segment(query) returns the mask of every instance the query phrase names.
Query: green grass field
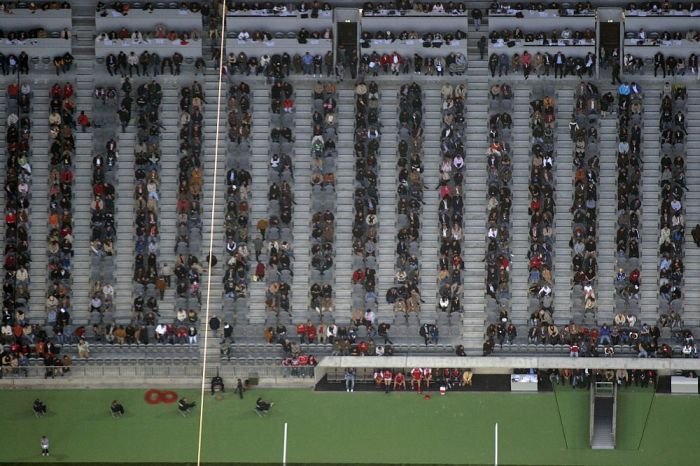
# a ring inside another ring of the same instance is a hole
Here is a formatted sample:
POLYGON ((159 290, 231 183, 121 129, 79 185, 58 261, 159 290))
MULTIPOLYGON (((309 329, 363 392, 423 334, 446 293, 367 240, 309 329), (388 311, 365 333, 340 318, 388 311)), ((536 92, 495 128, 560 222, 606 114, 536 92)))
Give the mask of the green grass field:
MULTIPOLYGON (((242 401, 227 392, 221 402, 206 395, 203 437, 203 461, 213 463, 280 463, 282 455, 283 424, 288 422, 288 463, 374 463, 493 464, 493 423, 499 422, 500 452, 499 464, 558 465, 643 465, 700 464, 695 442, 697 435, 691 421, 700 417, 700 399, 696 396, 654 396, 651 391, 620 391, 617 451, 591 451, 588 447, 588 392, 563 389, 554 394, 464 393, 433 394, 429 401, 414 393, 320 392, 276 389, 250 391, 242 401), (271 415, 260 419, 252 409, 257 396, 276 402, 271 415)), ((97 463, 189 463, 196 462, 198 410, 185 419, 177 411, 175 405, 147 405, 144 400, 144 390, 5 390, 0 393, 2 445, 0 449, 0 463, 97 463), (39 396, 49 407, 49 416, 37 420, 31 410, 32 400, 39 396), (109 402, 116 397, 127 409, 125 418, 114 420, 108 413, 109 402), (51 458, 40 457, 39 438, 45 434, 52 440, 51 458)), ((199 392, 183 390, 177 392, 199 402, 199 392)))

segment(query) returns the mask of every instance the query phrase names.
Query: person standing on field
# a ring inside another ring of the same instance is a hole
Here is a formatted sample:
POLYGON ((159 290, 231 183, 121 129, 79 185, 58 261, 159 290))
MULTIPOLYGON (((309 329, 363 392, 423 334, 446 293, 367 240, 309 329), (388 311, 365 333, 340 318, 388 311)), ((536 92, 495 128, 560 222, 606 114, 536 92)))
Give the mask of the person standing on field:
POLYGON ((42 456, 47 457, 49 456, 49 440, 46 436, 42 436, 40 440, 40 444, 42 452, 41 451, 42 456))

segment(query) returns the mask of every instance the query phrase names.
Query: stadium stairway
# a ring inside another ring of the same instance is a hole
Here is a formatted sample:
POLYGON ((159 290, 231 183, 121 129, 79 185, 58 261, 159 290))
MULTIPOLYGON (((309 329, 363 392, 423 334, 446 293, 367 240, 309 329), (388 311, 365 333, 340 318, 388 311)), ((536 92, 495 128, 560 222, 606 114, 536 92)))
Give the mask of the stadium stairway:
POLYGON ((529 249, 529 218, 528 211, 529 201, 528 186, 530 163, 529 90, 514 86, 514 103, 512 115, 513 123, 513 141, 511 158, 513 167, 512 188, 513 202, 511 220, 511 282, 512 302, 511 319, 518 329, 518 334, 525 335, 527 331, 528 309, 528 262, 527 253, 529 249))
POLYGON ((555 236, 553 264, 552 273, 555 278, 554 285, 554 320, 557 325, 567 325, 572 318, 571 291, 572 277, 571 254, 568 244, 572 222, 572 216, 570 209, 573 197, 572 179, 573 147, 568 128, 568 124, 572 116, 574 104, 574 90, 572 85, 566 85, 557 92, 557 126, 555 132, 556 157, 554 163, 556 192, 555 197, 556 204, 554 220, 555 236))
MULTIPOLYGON (((598 200, 599 206, 598 217, 598 264, 597 299, 598 305, 597 318, 599 323, 612 322, 614 303, 615 251, 617 191, 616 179, 617 167, 616 160, 617 148, 616 144, 617 118, 612 114, 605 118, 600 118, 600 124, 599 141, 600 177, 598 185, 598 200)), ((609 89, 600 87, 599 91, 603 94, 609 89)))
POLYGON ((641 271, 641 295, 639 321, 652 324, 658 319, 658 247, 659 225, 659 180, 660 176, 659 163, 660 144, 659 139, 660 95, 662 83, 653 83, 649 82, 644 88, 642 141, 643 153, 642 211, 640 255, 641 271))
POLYGON ((336 322, 342 323, 349 322, 352 309, 352 286, 351 282, 353 270, 352 265, 353 256, 352 251, 352 235, 354 179, 354 161, 353 144, 354 122, 354 93, 353 89, 338 88, 338 142, 337 146, 338 152, 336 164, 337 169, 336 184, 336 223, 335 248, 336 252, 335 261, 335 303, 334 318, 336 322))
MULTIPOLYGON (((72 277, 72 316, 74 324, 86 324, 89 319, 91 260, 89 247, 91 231, 90 224, 91 216, 90 212, 92 171, 93 135, 94 128, 83 133, 79 126, 74 132, 76 143, 76 155, 73 161, 75 173, 75 179, 73 187, 73 223, 74 251, 72 277)), ((91 36, 94 31, 94 13, 85 19, 81 16, 79 27, 75 26, 76 14, 74 10, 74 30, 78 29, 74 55, 76 59, 76 73, 75 96, 78 114, 83 110, 90 118, 94 118, 94 100, 93 93, 95 85, 94 52, 94 43, 91 36)))
MULTIPOLYGON (((420 255, 419 259, 421 283, 421 296, 424 302, 421 306, 421 322, 435 323, 439 317, 436 311, 437 291, 437 277, 439 241, 438 222, 438 212, 439 196, 434 189, 439 181, 439 170, 442 159, 440 147, 441 123, 442 116, 441 111, 442 104, 440 90, 441 82, 423 84, 423 118, 424 136, 422 160, 424 165, 423 182, 425 186, 423 193, 424 204, 421 219, 420 255)), ((446 336, 444 329, 442 333, 446 336)))
POLYGON ((380 104, 380 121, 382 125, 382 136, 380 146, 378 184, 378 221, 379 225, 377 282, 378 298, 378 304, 377 322, 394 322, 393 306, 386 302, 386 293, 388 289, 394 286, 396 240, 397 196, 396 190, 397 176, 397 147, 398 117, 397 113, 398 91, 399 84, 393 82, 379 82, 380 104))
POLYGON ((226 188, 225 181, 226 169, 227 121, 227 101, 228 83, 225 78, 222 84, 221 107, 219 116, 220 120, 218 156, 216 142, 217 133, 218 83, 219 74, 216 68, 207 68, 205 77, 201 78, 207 102, 203 110, 204 121, 203 128, 203 155, 202 160, 204 176, 202 210, 202 248, 199 262, 203 262, 209 253, 209 245, 212 240, 212 254, 218 258, 218 263, 216 267, 212 267, 211 272, 202 283, 203 287, 202 305, 205 305, 207 288, 210 294, 210 314, 220 315, 223 292, 222 280, 225 263, 228 258, 223 255, 225 196, 226 188), (213 207, 214 213, 212 217, 213 187, 216 179, 216 198, 213 207))
MULTIPOLYGON (((245 80, 250 84, 252 95, 253 121, 251 131, 252 168, 251 172, 252 182, 251 190, 252 196, 250 208, 251 212, 250 229, 249 235, 254 238, 259 234, 256 228, 257 221, 267 217, 268 165, 268 155, 270 123, 270 87, 263 82, 255 83, 249 77, 245 80)), ((265 323, 265 282, 251 282, 249 286, 250 295, 249 300, 250 305, 248 315, 248 323, 259 325, 265 323)), ((239 327, 243 322, 239 318, 239 327)), ((265 261, 266 256, 260 258, 265 261)))
MULTIPOLYGON (((30 147, 31 153, 32 178, 31 185, 30 235, 31 265, 28 269, 31 278, 30 289, 30 311, 28 315, 29 319, 44 322, 46 315, 44 306, 46 289, 47 265, 47 259, 46 240, 48 232, 48 201, 49 143, 48 127, 49 101, 49 89, 51 85, 47 85, 45 79, 42 83, 35 79, 33 85, 33 93, 31 105, 32 138, 30 147)), ((63 76, 63 80, 69 79, 63 76)))
MULTIPOLYGON (((132 275, 134 259, 134 236, 133 232, 134 212, 134 197, 133 193, 135 184, 134 171, 134 161, 135 125, 133 121, 124 132, 118 133, 118 147, 119 159, 116 179, 120 181, 115 187, 117 192, 116 219, 117 238, 114 250, 116 255, 115 263, 116 267, 115 276, 116 280, 115 293, 115 319, 119 322, 129 322, 131 317, 132 297, 132 275)), ((104 146, 99 149, 104 151, 104 146)), ((174 261, 168 261, 171 265, 174 261)))
POLYGON ((307 81, 297 81, 295 88, 295 109, 293 133, 295 138, 294 143, 294 153, 291 158, 294 172, 294 180, 292 187, 294 197, 292 233, 293 239, 292 246, 294 254, 292 261, 294 287, 290 298, 292 319, 293 323, 306 323, 309 317, 309 270, 311 257, 310 242, 311 188, 310 184, 311 174, 311 144, 313 124, 311 117, 313 113, 313 94, 311 83, 307 81))
POLYGON ((485 219, 486 213, 485 200, 487 191, 485 158, 488 145, 487 134, 489 76, 486 61, 479 58, 477 43, 487 26, 482 23, 482 32, 468 31, 469 79, 467 83, 467 93, 465 110, 466 132, 465 180, 469 180, 465 185, 463 234, 464 232, 463 257, 465 268, 463 275, 464 285, 462 327, 462 343, 468 352, 481 350, 483 339, 486 316, 485 311, 485 269, 483 261, 485 250, 485 219))
POLYGON ((700 249, 695 246, 691 234, 692 229, 700 222, 700 89, 689 88, 688 93, 687 116, 687 126, 688 134, 686 144, 687 155, 686 162, 687 185, 689 189, 686 193, 686 236, 685 243, 684 306, 683 317, 686 325, 696 326, 700 324, 700 249))

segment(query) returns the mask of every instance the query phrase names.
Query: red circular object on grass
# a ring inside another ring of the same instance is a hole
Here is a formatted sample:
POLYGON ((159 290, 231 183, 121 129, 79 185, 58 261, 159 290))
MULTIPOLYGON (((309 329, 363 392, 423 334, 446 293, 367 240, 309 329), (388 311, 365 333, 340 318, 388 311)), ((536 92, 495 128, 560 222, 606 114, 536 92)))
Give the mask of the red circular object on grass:
POLYGON ((163 391, 155 389, 150 389, 145 392, 144 399, 146 403, 151 404, 157 404, 162 403, 167 404, 171 404, 177 401, 178 397, 177 393, 173 391, 163 391))

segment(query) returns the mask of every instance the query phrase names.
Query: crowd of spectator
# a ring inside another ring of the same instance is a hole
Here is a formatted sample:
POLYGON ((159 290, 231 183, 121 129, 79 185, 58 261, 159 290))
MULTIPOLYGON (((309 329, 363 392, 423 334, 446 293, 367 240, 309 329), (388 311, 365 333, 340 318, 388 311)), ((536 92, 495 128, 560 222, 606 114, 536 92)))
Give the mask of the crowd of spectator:
POLYGON ((311 309, 320 314, 332 312, 334 308, 333 295, 333 286, 335 278, 335 221, 336 209, 335 186, 335 175, 338 153, 336 148, 337 138, 337 96, 335 84, 329 81, 325 83, 317 82, 313 90, 313 109, 312 122, 313 128, 311 144, 311 183, 312 187, 310 236, 311 254, 311 309))
POLYGON ((130 30, 125 27, 115 30, 107 32, 100 32, 96 37, 96 41, 105 43, 105 45, 110 45, 115 42, 121 45, 130 45, 147 44, 161 40, 166 40, 172 43, 177 43, 181 45, 188 45, 190 41, 196 41, 201 39, 201 30, 186 31, 168 30, 164 25, 160 24, 152 31, 130 30))
POLYGON ((514 15, 522 18, 524 13, 543 13, 549 10, 554 10, 558 16, 583 15, 592 15, 596 12, 590 1, 582 2, 578 2, 575 4, 561 3, 554 1, 549 3, 543 2, 532 2, 528 3, 518 2, 514 4, 506 4, 498 2, 492 2, 489 8, 489 14, 494 15, 514 15))
POLYGON ((667 75, 672 77, 689 75, 692 76, 699 76, 698 59, 697 53, 692 53, 687 57, 668 54, 665 55, 659 51, 650 59, 646 59, 636 56, 631 53, 624 54, 623 59, 623 71, 628 74, 644 74, 654 68, 654 78, 661 74, 665 79, 667 75))
POLYGON ((362 9, 363 16, 391 16, 410 13, 417 14, 430 14, 443 15, 447 14, 456 15, 466 15, 467 11, 465 3, 459 1, 459 3, 451 1, 445 3, 439 2, 412 2, 409 0, 397 0, 399 1, 379 2, 364 2, 362 9))
POLYGON ((530 32, 525 32, 520 27, 516 27, 512 31, 508 29, 497 31, 491 31, 488 36, 491 41, 493 47, 532 45, 559 46, 591 45, 595 43, 595 30, 591 29, 579 30, 572 30, 566 26, 562 31, 557 30, 530 32))
POLYGON ((29 83, 23 83, 21 87, 14 82, 8 86, 7 93, 6 152, 5 191, 5 232, 3 298, 2 314, 3 338, 20 335, 26 327, 30 293, 30 263, 31 259, 30 240, 30 208, 32 179, 31 150, 32 127, 30 113, 33 94, 29 83), (6 331, 9 326, 10 332, 6 331))
MULTIPOLYGON (((229 90, 228 112, 229 136, 226 179, 225 242, 225 260, 223 281, 225 298, 232 301, 246 297, 248 293, 249 253, 248 244, 250 240, 248 229, 250 225, 250 210, 249 199, 251 179, 251 154, 250 139, 252 119, 252 112, 250 88, 246 82, 240 82, 237 86, 232 84, 229 90)), ((254 239, 257 266, 253 280, 262 281, 265 275, 265 265, 260 262, 263 242, 259 236, 254 239)))
MULTIPOLYGON (((419 393, 431 391, 431 385, 442 391, 456 390, 472 385, 472 373, 469 369, 447 368, 420 368, 416 367, 405 373, 402 369, 377 368, 372 375, 376 388, 385 392, 413 390, 419 393)), ((348 369, 345 374, 346 392, 354 391, 355 382, 354 369, 348 369)))
MULTIPOLYGON (((160 118, 160 107, 163 95, 160 84, 156 80, 138 85, 136 92, 136 133, 134 149, 134 230, 133 235, 134 247, 133 294, 133 321, 138 322, 145 321, 152 326, 158 315, 158 295, 156 287, 159 272, 158 259, 160 244, 160 163, 161 153, 160 144, 162 125, 160 118)), ((125 97, 131 105, 131 85, 122 86, 125 97)))
POLYGON ((317 41, 321 39, 333 39, 332 29, 328 28, 318 31, 309 31, 305 28, 301 28, 298 32, 282 33, 273 33, 266 31, 257 31, 249 32, 245 30, 241 31, 235 36, 239 42, 270 42, 277 38, 291 38, 296 39, 299 44, 306 44, 310 41, 317 41), (284 37, 280 37, 280 35, 284 35, 284 37))
POLYGON ((423 56, 415 52, 412 57, 408 55, 402 55, 395 51, 391 53, 381 53, 374 51, 370 53, 362 54, 359 65, 361 75, 371 75, 375 77, 380 73, 396 75, 413 73, 431 76, 444 76, 446 72, 451 76, 456 75, 462 75, 467 69, 467 59, 465 55, 459 52, 451 52, 444 56, 423 56))
POLYGON ((687 133, 686 113, 687 93, 685 87, 677 84, 671 87, 668 83, 662 93, 659 124, 661 155, 660 165, 659 228, 659 311, 664 312, 671 306, 676 312, 682 309, 682 292, 684 269, 685 208, 686 174, 686 149, 685 140, 687 133))
POLYGON ((397 198, 396 242, 394 286, 387 292, 387 302, 393 305, 395 312, 405 315, 408 320, 408 313, 419 313, 422 301, 420 294, 421 279, 419 258, 422 233, 421 229, 425 186, 423 177, 424 167, 422 159, 424 136, 423 113, 423 93, 420 85, 414 82, 400 86, 398 101, 397 198))
POLYGON ((657 379, 657 375, 656 371, 639 369, 633 370, 620 369, 616 370, 611 369, 603 370, 573 369, 566 368, 562 369, 555 369, 547 371, 547 377, 552 385, 568 385, 575 389, 577 388, 588 389, 593 383, 600 382, 609 382, 614 383, 619 387, 628 387, 632 386, 646 388, 650 386, 653 389, 656 385, 657 379))
POLYGON ((461 300, 464 291, 463 278, 464 263, 462 257, 462 250, 464 235, 463 230, 464 220, 463 216, 464 204, 464 177, 466 150, 465 146, 466 134, 466 86, 461 83, 455 86, 445 82, 441 88, 442 106, 441 134, 440 145, 442 157, 439 170, 440 175, 438 188, 440 200, 438 211, 439 240, 440 244, 438 264, 438 310, 451 313, 463 311, 461 300))
POLYGON ((685 32, 677 31, 671 32, 667 31, 657 32, 656 31, 648 32, 642 28, 637 32, 631 31, 627 31, 625 35, 626 43, 631 43, 631 45, 648 45, 652 46, 663 45, 670 45, 671 41, 677 43, 681 41, 696 42, 700 41, 700 32, 694 30, 690 30, 685 32))
MULTIPOLYGON (((489 92, 489 125, 487 159, 487 178, 488 182, 487 201, 486 247, 485 262, 486 276, 485 281, 486 295, 499 306, 498 324, 506 324, 511 298, 510 279, 512 254, 510 248, 510 232, 512 200, 512 167, 511 154, 513 121, 510 114, 513 104, 513 94, 511 86, 506 83, 491 85, 489 92), (506 321, 500 321, 505 317, 506 321)), ((495 319, 489 316, 489 320, 493 322, 495 319)), ((490 300, 486 306, 491 307, 490 300)))
POLYGON ((533 57, 526 49, 522 54, 516 53, 509 55, 505 53, 493 53, 489 56, 488 65, 492 78, 498 70, 499 77, 507 75, 511 72, 516 73, 522 72, 524 77, 528 79, 533 70, 539 79, 542 75, 549 78, 552 68, 554 72, 554 78, 562 79, 568 76, 576 76, 581 80, 584 74, 591 78, 595 70, 596 58, 592 52, 588 52, 585 56, 566 56, 561 50, 553 55, 548 52, 543 53, 538 50, 533 57))
POLYGON ((589 312, 595 318, 597 307, 597 255, 598 184, 600 167, 599 154, 599 126, 598 115, 600 111, 600 97, 598 89, 593 83, 581 81, 575 92, 575 108, 569 128, 573 146, 573 196, 571 209, 572 217, 572 233, 570 241, 573 280, 572 297, 572 307, 575 312, 583 312, 584 318, 589 312))
POLYGON ((292 74, 314 75, 314 77, 321 77, 325 74, 328 78, 333 75, 334 67, 333 62, 334 58, 332 51, 328 51, 324 54, 307 52, 303 54, 296 53, 292 57, 287 51, 270 55, 264 53, 261 57, 251 56, 242 51, 237 54, 230 52, 224 66, 224 73, 231 75, 239 74, 248 76, 252 74, 256 76, 261 75, 279 80, 283 79, 292 74))
POLYGON ((269 1, 261 3, 257 2, 250 4, 246 1, 239 2, 229 1, 226 3, 228 13, 232 14, 249 15, 292 16, 297 16, 303 19, 312 18, 317 18, 320 16, 329 16, 332 12, 332 6, 326 2, 322 3, 316 0, 310 3, 303 1, 298 4, 290 3, 274 3, 269 1))
POLYGON ((131 110, 130 83, 126 80, 122 87, 125 91, 123 100, 119 104, 117 90, 113 88, 96 87, 94 94, 95 101, 102 100, 101 109, 95 105, 95 111, 112 116, 113 122, 103 121, 96 125, 93 141, 92 176, 91 180, 92 196, 90 207, 90 246, 91 270, 90 321, 95 325, 109 324, 113 321, 115 292, 113 285, 114 279, 114 244, 116 240, 116 222, 118 155, 118 146, 116 132, 112 124, 117 121, 115 107, 119 106, 128 117, 124 116, 128 125, 131 110))
POLYGON ((159 74, 164 74, 166 67, 171 75, 180 75, 184 58, 182 54, 176 52, 171 56, 166 56, 161 59, 159 53, 144 51, 138 55, 132 51, 127 55, 122 49, 117 55, 111 53, 106 56, 105 63, 108 72, 110 76, 133 77, 134 73, 138 76, 149 76, 151 72, 155 78, 159 74))
POLYGON ((293 168, 291 161, 294 139, 293 130, 296 110, 294 89, 289 82, 280 80, 273 83, 270 91, 271 103, 271 122, 269 154, 270 162, 268 173, 269 186, 267 195, 268 201, 267 238, 269 242, 268 248, 266 309, 278 314, 282 312, 289 313, 291 309, 290 295, 293 273, 293 263, 294 258, 292 222, 294 204, 295 202, 293 168), (285 158, 290 160, 280 169, 281 163, 275 162, 285 158))
POLYGON ((64 9, 70 9, 71 7, 70 3, 66 1, 62 2, 56 1, 39 2, 33 1, 28 4, 21 2, 19 4, 16 2, 0 2, 0 12, 7 14, 11 14, 16 10, 28 10, 33 14, 38 11, 44 11, 64 9))
POLYGON ((359 41, 362 48, 367 48, 371 47, 373 43, 393 43, 397 42, 407 44, 407 41, 413 41, 421 43, 423 48, 439 48, 445 45, 452 45, 453 41, 457 41, 466 40, 467 36, 464 31, 458 30, 453 33, 428 32, 422 33, 415 31, 408 31, 404 30, 397 34, 390 30, 386 31, 381 30, 376 32, 371 32, 364 30, 359 41))
POLYGON ((74 172, 73 158, 75 154, 75 140, 73 134, 76 124, 74 117, 75 107, 73 85, 69 82, 62 86, 56 82, 50 89, 49 129, 50 147, 50 167, 48 192, 49 196, 47 250, 47 303, 52 303, 47 307, 48 317, 47 322, 54 327, 54 334, 64 333, 64 328, 70 321, 71 302, 73 246, 73 233, 72 200, 74 172), (63 290, 63 295, 59 301, 56 291, 61 286, 63 290), (57 315, 61 315, 60 321, 57 315))
POLYGON ((554 95, 545 91, 538 96, 533 90, 530 105, 531 152, 529 184, 530 203, 528 211, 529 217, 529 236, 530 246, 527 254, 528 262, 528 311, 539 318, 538 322, 543 332, 556 330, 553 324, 554 278, 553 267, 554 245, 555 239, 554 220, 556 207, 555 198, 556 181, 555 176, 556 142, 556 99, 554 95))
POLYGON ((353 204, 353 219, 352 226, 353 256, 352 295, 353 309, 376 312, 378 303, 377 290, 377 270, 379 218, 377 212, 379 199, 378 180, 378 161, 380 156, 381 126, 379 103, 379 88, 376 82, 372 81, 368 84, 361 81, 355 85, 354 149, 355 169, 353 204))
MULTIPOLYGON (((158 9, 162 9, 162 5, 166 5, 171 9, 176 7, 182 12, 200 13, 204 16, 207 16, 209 12, 209 5, 206 1, 202 3, 196 2, 160 3, 150 2, 144 2, 141 6, 142 11, 150 13, 156 12, 158 9)), ((113 15, 118 14, 126 17, 133 6, 129 1, 125 2, 117 1, 107 4, 101 1, 97 1, 95 12, 101 16, 113 15)))
POLYGON ((616 310, 637 312, 639 308, 640 290, 641 283, 640 278, 640 223, 642 215, 641 183, 642 173, 642 150, 643 98, 641 90, 635 82, 621 84, 618 89, 617 166, 617 213, 616 258, 617 273, 615 277, 616 303, 616 310))
POLYGON ((700 9, 697 4, 680 2, 671 3, 667 1, 650 1, 639 4, 632 2, 626 5, 625 15, 636 16, 696 16, 700 15, 700 9))

